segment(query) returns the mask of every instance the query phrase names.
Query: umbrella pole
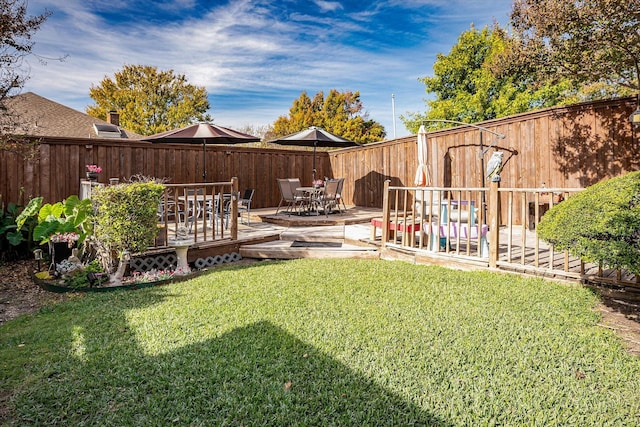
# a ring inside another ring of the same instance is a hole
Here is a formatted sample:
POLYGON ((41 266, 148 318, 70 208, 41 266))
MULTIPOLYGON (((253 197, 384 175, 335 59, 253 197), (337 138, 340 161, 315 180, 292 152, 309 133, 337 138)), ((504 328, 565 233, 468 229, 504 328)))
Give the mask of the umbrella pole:
POLYGON ((206 141, 207 140, 203 139, 203 176, 202 174, 203 182, 207 183, 206 182, 206 141))
POLYGON ((314 142, 313 153, 313 160, 312 179, 312 186, 316 180, 316 150, 317 142, 314 142))

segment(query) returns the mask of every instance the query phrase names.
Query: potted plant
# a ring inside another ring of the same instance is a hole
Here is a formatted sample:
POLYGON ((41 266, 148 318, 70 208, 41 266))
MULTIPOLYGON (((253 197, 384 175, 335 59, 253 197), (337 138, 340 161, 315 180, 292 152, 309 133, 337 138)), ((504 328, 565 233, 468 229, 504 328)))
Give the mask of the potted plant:
POLYGON ((99 172, 102 172, 102 168, 97 165, 93 164, 89 165, 86 165, 87 173, 86 171, 87 177, 87 179, 91 181, 97 181, 99 172))

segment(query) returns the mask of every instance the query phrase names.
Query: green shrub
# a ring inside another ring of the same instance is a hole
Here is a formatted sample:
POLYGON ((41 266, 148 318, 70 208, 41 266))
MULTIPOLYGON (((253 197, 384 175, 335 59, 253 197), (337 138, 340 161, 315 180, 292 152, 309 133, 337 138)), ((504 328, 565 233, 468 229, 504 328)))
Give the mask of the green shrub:
POLYGON ((553 207, 542 218, 537 230, 539 236, 559 249, 566 249, 573 255, 585 261, 599 263, 614 268, 624 268, 635 274, 640 274, 640 172, 633 172, 626 175, 600 182, 570 197, 565 201, 553 207))
MULTIPOLYGON (((154 243, 157 232, 157 209, 165 186, 152 181, 119 184, 96 189, 91 198, 96 204, 96 218, 94 234, 101 247, 108 253, 117 253, 120 257, 124 251, 133 252, 142 252, 154 243)), ((105 270, 110 272, 110 267, 105 264, 105 270)))

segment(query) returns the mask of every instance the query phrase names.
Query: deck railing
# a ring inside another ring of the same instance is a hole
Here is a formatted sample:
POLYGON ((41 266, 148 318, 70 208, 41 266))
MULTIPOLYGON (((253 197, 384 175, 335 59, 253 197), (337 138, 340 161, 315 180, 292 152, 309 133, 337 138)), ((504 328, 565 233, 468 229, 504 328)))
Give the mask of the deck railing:
POLYGON ((237 179, 233 178, 228 182, 220 182, 189 184, 165 184, 165 189, 158 210, 158 235, 155 246, 161 248, 169 246, 169 241, 176 238, 180 228, 184 227, 189 237, 194 239, 194 246, 225 240, 237 240, 238 234, 238 186, 237 179))
POLYGON ((582 189, 578 188, 500 188, 498 183, 493 183, 487 188, 411 187, 391 186, 387 180, 384 192, 382 227, 382 247, 415 251, 442 264, 452 261, 544 276, 591 281, 619 285, 640 286, 639 278, 623 270, 607 269, 597 265, 586 263, 564 251, 555 250, 553 246, 540 239, 535 231, 540 220, 546 211, 582 189))

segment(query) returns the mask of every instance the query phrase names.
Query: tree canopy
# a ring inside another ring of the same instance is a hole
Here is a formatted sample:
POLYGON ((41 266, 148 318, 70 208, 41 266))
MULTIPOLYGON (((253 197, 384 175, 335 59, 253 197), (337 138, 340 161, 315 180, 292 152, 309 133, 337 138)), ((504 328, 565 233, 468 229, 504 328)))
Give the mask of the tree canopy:
POLYGON ((516 54, 514 58, 519 64, 528 63, 541 78, 557 80, 567 77, 578 84, 594 84, 603 83, 614 89, 608 92, 615 94, 629 94, 624 88, 636 91, 640 90, 640 1, 588 0, 514 0, 511 22, 513 27, 514 39, 518 41, 516 54))
POLYGON ((305 91, 293 103, 289 111, 289 117, 281 116, 273 123, 273 130, 275 137, 283 136, 303 130, 312 126, 316 126, 349 140, 361 143, 373 142, 382 140, 386 135, 384 128, 380 123, 368 119, 368 114, 364 113, 359 92, 339 92, 332 88, 325 99, 323 91, 319 92, 311 99, 305 91))
MULTIPOLYGON (((462 33, 448 55, 438 54, 434 67, 434 76, 420 79, 425 85, 427 94, 435 94, 435 98, 427 101, 428 110, 425 114, 415 113, 400 117, 408 129, 416 132, 423 121, 431 119, 444 119, 470 123, 497 118, 545 106, 556 105, 570 86, 566 81, 554 84, 531 85, 531 75, 524 68, 505 73, 498 65, 511 50, 513 42, 505 31, 497 25, 492 28, 486 27, 480 30, 473 27, 462 33)), ((447 125, 439 123, 424 123, 429 128, 439 128, 447 125)))
POLYGON ((90 115, 104 120, 109 111, 117 111, 120 116, 120 126, 143 135, 149 135, 186 126, 197 121, 211 121, 211 117, 206 112, 210 108, 205 88, 188 84, 184 74, 175 75, 173 70, 158 71, 157 67, 137 65, 125 65, 122 70, 115 73, 113 79, 105 77, 98 86, 91 86, 89 94, 96 104, 87 108, 86 112, 90 115))
POLYGON ((29 77, 29 71, 24 59, 33 53, 34 42, 30 39, 51 14, 47 11, 37 16, 27 16, 27 2, 23 0, 0 0, 0 126, 2 130, 0 138, 0 150, 10 151, 26 157, 33 157, 37 155, 37 141, 15 136, 15 130, 23 128, 25 120, 8 109, 6 104, 7 98, 20 91, 29 77))
POLYGON ((0 103, 8 96, 23 87, 28 77, 28 71, 24 65, 24 58, 32 53, 34 42, 30 39, 50 15, 50 11, 42 14, 29 17, 26 12, 27 4, 26 0, 0 0, 0 103))
MULTIPOLYGON (((497 25, 480 31, 472 27, 461 35, 448 55, 438 54, 434 67, 434 76, 421 79, 432 98, 427 101, 427 113, 412 113, 401 117, 406 127, 415 132, 422 121, 432 119, 446 119, 464 122, 478 122, 538 108, 627 95, 640 91, 640 1, 588 0, 514 0, 511 22, 511 35, 497 25)), ((432 129, 448 125, 429 124, 432 129)))

